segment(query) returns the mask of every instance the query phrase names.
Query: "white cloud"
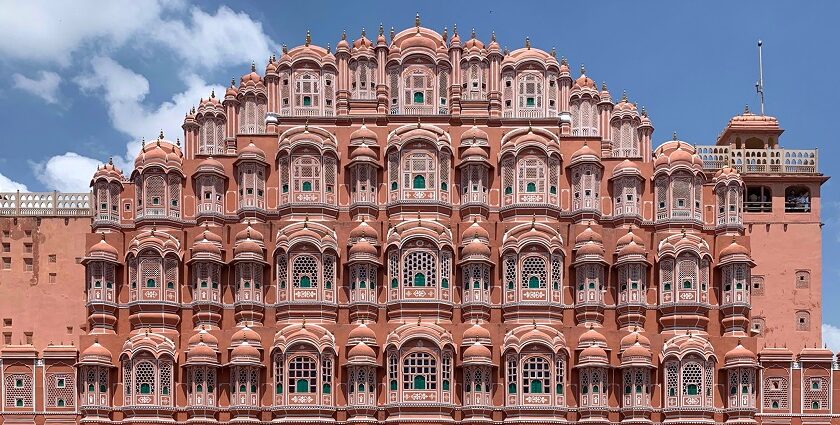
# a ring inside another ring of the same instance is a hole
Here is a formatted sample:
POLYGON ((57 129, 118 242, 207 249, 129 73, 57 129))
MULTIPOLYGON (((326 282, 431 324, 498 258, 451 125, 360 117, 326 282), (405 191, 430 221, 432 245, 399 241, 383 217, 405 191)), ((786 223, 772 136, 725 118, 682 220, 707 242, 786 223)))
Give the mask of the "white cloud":
POLYGON ((68 152, 62 155, 54 156, 41 163, 30 163, 37 179, 46 186, 47 190, 56 190, 64 192, 85 192, 89 191, 89 183, 95 171, 97 166, 102 164, 101 161, 79 155, 73 152, 68 152))
POLYGON ((157 1, 134 2, 130 0, 106 1, 87 0, 70 2, 64 1, 35 1, 23 2, 12 0, 0 0, 0 10, 6 11, 0 15, 0 54, 8 59, 19 59, 68 65, 73 53, 94 43, 110 48, 122 46, 139 32, 159 21, 162 11, 166 8, 171 8, 172 3, 157 1))
POLYGON ((187 89, 174 95, 171 99, 155 106, 150 106, 143 102, 149 92, 149 82, 145 77, 123 66, 112 59, 102 56, 91 59, 92 71, 74 80, 84 92, 94 95, 101 95, 108 105, 109 114, 113 127, 133 140, 127 144, 125 157, 114 159, 118 166, 127 172, 133 167, 133 160, 140 148, 140 140, 143 136, 148 140, 156 137, 162 129, 167 139, 176 139, 183 134, 181 127, 184 115, 200 98, 209 96, 211 89, 223 94, 224 87, 210 85, 196 75, 188 75, 183 78, 187 89))
POLYGON ((29 78, 18 73, 12 74, 13 86, 18 89, 22 90, 39 97, 50 104, 54 104, 58 102, 57 95, 61 78, 57 73, 48 71, 40 71, 37 78, 29 78))
POLYGON ((9 12, 0 14, 0 57, 68 66, 75 54, 84 54, 91 51, 100 54, 126 46, 130 43, 132 47, 154 47, 159 44, 167 48, 183 61, 183 66, 194 69, 214 67, 222 64, 233 65, 253 60, 264 61, 270 54, 270 46, 277 46, 263 31, 262 24, 243 12, 238 13, 225 6, 220 6, 213 15, 195 7, 185 8, 180 0, 154 0, 139 2, 128 0, 98 1, 92 0, 68 1, 40 1, 22 2, 11 0, 0 0, 0 9, 9 12))
POLYGON ((152 29, 151 37, 165 44, 187 61, 186 65, 193 68, 202 67, 213 67, 253 61, 262 62, 271 55, 271 46, 276 44, 263 32, 262 23, 252 20, 246 13, 237 13, 225 6, 221 6, 213 16, 196 7, 190 9, 191 20, 189 24, 177 20, 164 22, 162 26, 152 29))
POLYGON ((835 352, 840 352, 840 327, 835 326, 830 324, 824 323, 821 328, 822 334, 822 341, 831 351, 835 352))
POLYGON ((0 174, 0 192, 13 192, 18 190, 23 191, 28 191, 27 187, 24 184, 14 181, 2 174, 0 174))

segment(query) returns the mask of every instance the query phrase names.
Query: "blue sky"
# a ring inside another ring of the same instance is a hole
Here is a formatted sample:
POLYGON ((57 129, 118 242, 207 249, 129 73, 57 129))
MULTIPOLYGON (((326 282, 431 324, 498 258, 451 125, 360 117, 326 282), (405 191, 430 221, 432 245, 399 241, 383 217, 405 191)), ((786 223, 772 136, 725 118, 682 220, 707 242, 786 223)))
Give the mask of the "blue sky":
MULTIPOLYGON (((756 39, 764 39, 766 112, 779 118, 785 131, 780 143, 789 148, 820 148, 821 172, 840 177, 833 102, 837 100, 836 70, 840 65, 835 31, 840 2, 741 1, 699 2, 526 2, 428 1, 402 6, 403 2, 268 2, 246 1, 227 4, 211 1, 192 4, 176 0, 89 2, 0 1, 0 114, 3 154, 0 158, 0 191, 17 189, 84 191, 96 165, 113 156, 118 165, 130 162, 139 148, 139 138, 154 138, 162 128, 170 139, 181 135, 180 125, 184 112, 200 98, 248 71, 252 59, 262 69, 269 55, 285 43, 291 46, 302 44, 309 29, 314 43, 335 46, 344 28, 352 40, 364 27, 373 35, 380 23, 400 29, 413 25, 415 12, 420 12, 423 26, 440 30, 457 24, 463 39, 474 27, 479 37, 487 42, 495 29, 500 45, 518 49, 528 35, 533 45, 566 56, 575 71, 585 62, 588 76, 607 83, 615 98, 625 89, 631 100, 647 107, 655 127, 654 144, 659 144, 677 131, 681 139, 697 144, 711 144, 731 116, 742 111, 746 103, 759 110, 753 84, 757 77, 756 39)), ((840 326, 840 310, 829 306, 839 295, 840 262, 830 262, 840 252, 840 201, 835 177, 823 187, 824 252, 824 320, 840 326)), ((824 327, 827 340, 840 350, 840 328, 824 327)))

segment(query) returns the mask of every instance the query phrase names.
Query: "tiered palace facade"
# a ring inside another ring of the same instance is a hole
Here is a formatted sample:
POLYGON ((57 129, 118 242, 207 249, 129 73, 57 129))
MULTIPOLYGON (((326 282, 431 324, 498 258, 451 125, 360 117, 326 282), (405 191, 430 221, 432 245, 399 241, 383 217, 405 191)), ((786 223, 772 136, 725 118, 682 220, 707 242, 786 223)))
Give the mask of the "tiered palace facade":
POLYGON ((496 42, 426 29, 417 24, 401 33, 338 42, 335 53, 307 42, 270 59, 263 75, 253 69, 222 93, 212 93, 185 116, 183 139, 146 141, 130 173, 106 163, 91 179, 92 194, 65 202, 53 195, 6 194, 0 204, 4 241, 36 252, 11 258, 0 275, 7 340, 0 351, 1 423, 149 424, 153 423, 532 424, 676 424, 827 423, 840 421, 834 354, 820 346, 820 184, 816 151, 782 149, 777 119, 745 112, 731 119, 714 146, 696 146, 675 137, 652 149, 652 120, 623 94, 619 98, 551 53, 530 46, 504 52, 496 42), (49 273, 63 300, 23 314, 21 296, 47 284, 43 274, 56 255, 68 264, 49 273), (67 318, 68 326, 42 325, 34 339, 27 322, 47 323, 42 316, 67 318), (91 228, 78 226, 74 206, 89 210, 91 228))

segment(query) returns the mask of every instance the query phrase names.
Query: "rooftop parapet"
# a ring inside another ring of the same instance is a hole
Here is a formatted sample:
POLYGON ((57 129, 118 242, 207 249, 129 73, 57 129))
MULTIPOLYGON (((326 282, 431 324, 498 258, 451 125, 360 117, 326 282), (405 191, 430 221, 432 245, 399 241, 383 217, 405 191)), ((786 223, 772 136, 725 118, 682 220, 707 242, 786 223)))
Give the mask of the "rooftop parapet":
POLYGON ((52 216, 71 217, 87 217, 92 216, 91 193, 42 192, 18 192, 0 192, 0 216, 33 216, 48 217, 52 216))

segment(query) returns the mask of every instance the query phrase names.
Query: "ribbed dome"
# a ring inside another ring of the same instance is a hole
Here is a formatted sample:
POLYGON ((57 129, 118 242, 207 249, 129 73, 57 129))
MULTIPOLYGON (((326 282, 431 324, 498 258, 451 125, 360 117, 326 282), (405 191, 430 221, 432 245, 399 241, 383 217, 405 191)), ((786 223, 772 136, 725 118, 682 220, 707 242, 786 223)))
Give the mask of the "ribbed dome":
POLYGON ((603 347, 607 347, 607 341, 606 337, 599 332, 593 327, 591 327, 580 336, 578 346, 586 346, 595 345, 603 347))
POLYGON ((742 255, 747 257, 751 256, 749 250, 745 247, 737 243, 737 241, 733 238, 732 242, 727 246, 720 251, 720 257, 723 257, 731 255, 742 255))
POLYGON ((217 363, 217 352, 212 348, 203 342, 199 342, 199 343, 189 349, 186 355, 187 362, 208 362, 217 363))
POLYGON ((93 178, 94 181, 101 179, 113 180, 122 181, 123 179, 122 171, 115 166, 110 159, 109 162, 101 167, 98 166, 93 178))
POLYGON ((353 148, 350 154, 350 160, 361 160, 378 161, 379 157, 378 153, 376 151, 366 144, 362 144, 353 148))
POLYGON ((364 323, 361 323, 360 325, 350 330, 348 337, 348 341, 364 342, 369 345, 376 345, 377 336, 374 330, 369 327, 364 323))
POLYGON ((487 244, 477 237, 473 237, 471 241, 462 249, 462 256, 465 257, 475 256, 490 257, 491 253, 491 249, 487 244))
POLYGON ((212 348, 214 347, 218 347, 218 339, 210 333, 202 326, 202 328, 198 332, 191 336, 188 342, 188 346, 192 347, 200 342, 202 342, 206 344, 212 348))
POLYGON ((632 255, 639 255, 643 256, 647 254, 644 246, 638 244, 634 241, 631 240, 629 244, 626 245, 619 250, 618 255, 620 257, 632 255))
POLYGON ((236 346, 231 352, 231 357, 230 355, 231 362, 259 362, 261 357, 258 349, 254 346, 250 344, 246 341, 236 346))
POLYGON ((484 240, 489 241, 490 237, 489 232, 476 221, 468 227, 463 231, 462 236, 462 240, 471 242, 476 237, 484 240))
POLYGON ((256 331, 246 326, 233 334, 231 338, 231 345, 235 345, 244 342, 248 342, 254 345, 261 346, 261 337, 256 331))
POLYGON ((487 347, 477 342, 475 342, 464 351, 463 356, 463 362, 466 364, 490 364, 492 360, 492 353, 487 347))
POLYGON ((461 144, 470 144, 474 141, 478 141, 480 140, 485 141, 489 140, 488 134, 477 126, 473 125, 473 126, 462 134, 461 139, 461 144))
POLYGON ((622 352, 621 357, 622 364, 632 363, 640 361, 646 363, 650 363, 653 357, 650 349, 642 345, 638 341, 632 345, 622 352))
POLYGON ((475 323, 471 327, 464 331, 463 338, 465 340, 490 340, 491 336, 490 331, 477 323, 475 323))
POLYGON ((105 239, 105 235, 103 233, 101 240, 97 243, 90 247, 87 253, 87 256, 93 258, 100 257, 110 259, 116 259, 118 255, 118 250, 108 243, 105 239))
POLYGON ((251 142, 245 147, 240 150, 238 156, 238 160, 251 159, 266 163, 266 156, 264 151, 251 142))
POLYGON ((207 172, 212 172, 224 175, 225 173, 223 164, 217 160, 212 157, 209 157, 200 162, 196 170, 196 173, 207 172))
POLYGON ((350 232, 349 238, 352 240, 358 239, 364 237, 370 240, 378 241, 379 236, 377 231, 365 221, 363 221, 350 232))
POLYGON ((597 232, 590 225, 575 237, 575 245, 580 245, 591 241, 593 242, 600 243, 604 242, 602 236, 597 232))
POLYGON ((350 247, 349 252, 349 256, 362 255, 378 256, 378 252, 376 247, 369 242, 366 237, 362 237, 355 243, 350 247))
POLYGON ((590 255, 603 256, 605 252, 603 247, 600 244, 593 241, 589 241, 581 246, 576 253, 577 256, 585 256, 590 255))
POLYGON ((632 228, 628 228, 628 232, 617 240, 616 245, 619 249, 624 246, 628 244, 632 241, 639 245, 644 245, 643 240, 637 235, 633 232, 632 228))
POLYGON ((624 336, 620 341, 620 346, 622 350, 628 348, 638 342, 642 345, 649 348, 651 343, 649 339, 645 336, 637 331, 634 331, 624 336))
POLYGON ((757 355, 739 343, 736 347, 726 353, 724 356, 725 363, 729 363, 740 360, 748 360, 757 361, 757 355))
POLYGON ((111 352, 97 341, 95 341, 92 345, 85 349, 81 354, 79 358, 80 363, 88 364, 111 365, 112 363, 112 356, 111 352))
POLYGON ((347 357, 349 362, 355 364, 363 363, 368 364, 376 364, 376 354, 374 350, 364 342, 362 340, 348 351, 347 357))
POLYGON ((353 140, 361 139, 373 141, 375 143, 377 139, 376 133, 371 130, 364 124, 358 129, 357 129, 351 133, 350 138, 351 142, 353 140))
POLYGON ((146 143, 143 145, 139 154, 135 160, 135 169, 141 169, 148 166, 155 165, 166 168, 174 167, 179 169, 182 165, 183 159, 183 154, 179 146, 175 143, 164 139, 161 131, 160 137, 154 141, 146 143))

